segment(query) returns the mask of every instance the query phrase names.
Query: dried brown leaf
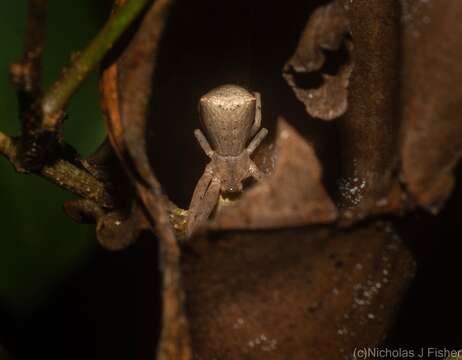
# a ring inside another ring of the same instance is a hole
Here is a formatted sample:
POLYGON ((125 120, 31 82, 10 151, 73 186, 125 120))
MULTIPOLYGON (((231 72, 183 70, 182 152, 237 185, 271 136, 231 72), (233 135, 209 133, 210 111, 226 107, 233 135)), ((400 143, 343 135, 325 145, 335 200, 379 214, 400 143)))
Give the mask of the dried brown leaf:
POLYGON ((374 2, 359 0, 347 4, 347 11, 354 48, 355 65, 350 78, 348 101, 349 107, 340 124, 342 174, 339 183, 339 205, 361 217, 388 211, 399 211, 403 204, 397 177, 399 157, 397 150, 399 127, 400 46, 400 9, 397 3, 384 0, 374 2))
POLYGON ((315 10, 308 21, 302 34, 297 48, 294 54, 284 66, 283 75, 299 100, 305 104, 306 110, 310 115, 324 120, 332 120, 342 115, 347 110, 347 90, 349 79, 353 66, 351 61, 341 66, 336 74, 329 74, 323 71, 323 67, 327 62, 325 51, 339 51, 343 45, 350 54, 353 48, 351 41, 345 37, 348 32, 348 20, 342 6, 335 2, 332 2, 315 10), (299 80, 310 75, 320 77, 321 85, 312 84, 301 85, 299 80))
POLYGON ((440 207, 450 194, 454 182, 453 171, 462 155, 462 122, 459 117, 462 112, 462 36, 462 24, 460 20, 462 13, 460 2, 456 0, 446 1, 444 6, 440 6, 435 2, 425 2, 414 0, 405 0, 403 4, 403 37, 404 41, 403 54, 402 106, 403 124, 401 132, 401 156, 402 160, 401 177, 411 195, 418 204, 435 209, 440 207))
POLYGON ((325 191, 321 182, 322 172, 321 166, 311 145, 301 136, 285 120, 279 119, 274 154, 275 169, 266 178, 244 193, 242 197, 234 204, 223 207, 218 213, 212 224, 214 229, 264 229, 333 222, 336 218, 337 214, 336 208, 325 191))
POLYGON ((148 105, 151 97, 152 81, 160 39, 172 1, 168 0, 157 0, 151 5, 118 61, 107 68, 102 76, 103 106, 106 110, 107 121, 111 141, 118 155, 133 183, 140 200, 146 212, 151 228, 160 239, 160 258, 162 270, 162 329, 157 354, 158 359, 176 359, 187 360, 192 358, 189 343, 188 325, 183 310, 183 293, 181 285, 179 264, 180 251, 169 216, 170 202, 163 192, 148 159, 146 143, 146 133, 149 112, 148 105))
POLYGON ((185 255, 183 267, 187 297, 187 307, 190 321, 194 352, 197 359, 312 359, 335 360, 352 356, 353 349, 359 346, 375 346, 380 343, 390 326, 395 310, 400 298, 413 276, 414 264, 411 255, 390 226, 377 226, 372 225, 351 231, 337 233, 324 230, 292 229, 283 231, 227 233, 217 235, 210 239, 198 239, 192 246, 195 252, 185 255))

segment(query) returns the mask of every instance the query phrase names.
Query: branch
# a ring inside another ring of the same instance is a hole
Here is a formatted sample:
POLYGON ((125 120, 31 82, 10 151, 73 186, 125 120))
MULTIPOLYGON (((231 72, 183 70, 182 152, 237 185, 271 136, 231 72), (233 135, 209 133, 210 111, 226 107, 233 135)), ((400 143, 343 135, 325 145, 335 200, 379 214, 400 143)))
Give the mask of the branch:
POLYGON ((41 68, 47 8, 47 0, 29 0, 24 54, 21 61, 10 66, 10 74, 12 82, 17 89, 22 130, 20 138, 13 138, 0 132, 0 154, 4 155, 20 173, 31 171, 82 197, 93 201, 105 208, 114 207, 114 201, 106 189, 106 185, 84 169, 70 161, 66 160, 65 147, 59 132, 64 108, 72 95, 89 73, 99 62, 121 35, 151 0, 129 0, 113 14, 100 32, 83 52, 70 66, 43 97, 41 86, 41 68))
POLYGON ((68 161, 60 159, 49 165, 45 165, 40 171, 40 174, 57 185, 78 195, 85 199, 91 200, 103 207, 110 208, 114 207, 114 202, 111 196, 107 191, 104 184, 87 172, 68 161))
POLYGON ((62 75, 47 92, 44 96, 41 105, 43 116, 42 125, 44 128, 54 132, 59 125, 60 116, 60 112, 66 105, 73 94, 82 82, 101 60, 112 47, 116 41, 120 36, 140 13, 151 0, 129 0, 126 4, 117 9, 103 28, 87 47, 73 62, 68 68, 63 71, 62 75))
POLYGON ((14 140, 12 138, 1 132, 0 133, 0 154, 4 155, 10 162, 13 162, 16 157, 16 148, 14 144, 14 140))
MULTIPOLYGON (((100 207, 110 208, 114 207, 114 201, 112 197, 106 189, 105 184, 98 180, 93 176, 81 168, 67 160, 60 159, 42 167, 37 173, 48 180, 67 190, 84 198, 96 202, 100 207)), ((23 172, 24 170, 18 160, 18 149, 19 141, 0 132, 0 154, 4 155, 19 172, 23 172)))
POLYGON ((23 58, 20 63, 12 64, 10 69, 13 83, 17 86, 18 90, 37 96, 40 93, 41 71, 44 37, 47 14, 47 0, 29 0, 28 4, 27 23, 25 38, 25 48, 23 58))
POLYGON ((25 36, 24 53, 20 62, 15 63, 10 66, 10 71, 11 81, 17 89, 17 92, 22 131, 21 143, 18 156, 21 160, 23 167, 28 168, 34 168, 43 162, 43 152, 39 149, 48 147, 48 136, 43 137, 43 133, 40 129, 42 120, 42 116, 37 103, 41 96, 41 77, 42 59, 47 13, 47 0, 28 0, 27 24, 25 36))

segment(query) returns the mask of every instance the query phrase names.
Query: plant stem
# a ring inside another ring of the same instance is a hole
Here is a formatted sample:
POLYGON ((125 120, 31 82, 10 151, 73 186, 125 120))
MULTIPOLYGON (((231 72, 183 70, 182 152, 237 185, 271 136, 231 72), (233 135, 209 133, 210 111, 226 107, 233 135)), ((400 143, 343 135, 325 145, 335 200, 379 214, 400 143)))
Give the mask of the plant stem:
POLYGON ((66 105, 72 95, 87 76, 96 66, 121 35, 151 0, 129 0, 122 6, 118 8, 95 38, 91 42, 85 50, 72 62, 68 68, 64 70, 61 76, 46 93, 41 101, 43 115, 42 124, 44 128, 54 132, 59 123, 59 113, 66 105))
MULTIPOLYGON (((60 159, 44 166, 36 172, 38 174, 50 181, 67 190, 86 199, 90 200, 102 207, 111 208, 115 205, 112 197, 106 189, 105 184, 98 180, 89 173, 66 160, 60 159)), ((17 158, 18 150, 18 141, 1 132, 0 133, 0 154, 4 155, 19 172, 24 172, 25 170, 21 165, 17 158)))
POLYGON ((2 132, 0 132, 0 154, 4 155, 5 157, 11 161, 15 158, 16 154, 16 149, 14 145, 14 141, 11 137, 7 135, 2 132))

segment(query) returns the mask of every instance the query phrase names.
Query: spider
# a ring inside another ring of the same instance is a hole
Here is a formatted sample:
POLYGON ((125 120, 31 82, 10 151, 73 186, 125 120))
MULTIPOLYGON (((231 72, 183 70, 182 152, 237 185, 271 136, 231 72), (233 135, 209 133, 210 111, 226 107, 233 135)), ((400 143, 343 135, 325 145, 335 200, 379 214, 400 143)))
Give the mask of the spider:
POLYGON ((191 236, 197 228, 206 222, 219 203, 221 198, 236 198, 243 190, 243 181, 248 178, 253 178, 258 181, 264 177, 264 173, 259 169, 250 157, 266 136, 269 131, 265 128, 261 128, 261 102, 259 93, 252 93, 237 85, 223 85, 212 90, 202 97, 199 102, 199 112, 202 123, 210 140, 210 144, 201 129, 195 129, 194 134, 199 144, 205 153, 211 160, 207 165, 195 188, 190 205, 186 229, 187 235, 191 236))

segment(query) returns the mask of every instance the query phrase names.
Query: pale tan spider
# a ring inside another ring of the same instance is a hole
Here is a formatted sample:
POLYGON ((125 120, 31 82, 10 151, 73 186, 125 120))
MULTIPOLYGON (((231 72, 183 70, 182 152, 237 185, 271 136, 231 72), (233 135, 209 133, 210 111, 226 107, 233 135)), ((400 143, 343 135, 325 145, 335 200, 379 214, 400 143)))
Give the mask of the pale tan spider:
POLYGON ((211 160, 207 165, 195 188, 190 205, 186 231, 189 236, 201 225, 206 222, 219 202, 220 196, 225 197, 242 192, 243 188, 242 181, 250 177, 258 181, 264 176, 250 157, 266 136, 268 132, 266 128, 261 128, 261 102, 259 93, 252 93, 241 87, 234 85, 224 85, 212 90, 201 98, 199 104, 200 117, 211 144, 200 129, 196 129, 194 133, 198 142, 206 154, 211 160))

